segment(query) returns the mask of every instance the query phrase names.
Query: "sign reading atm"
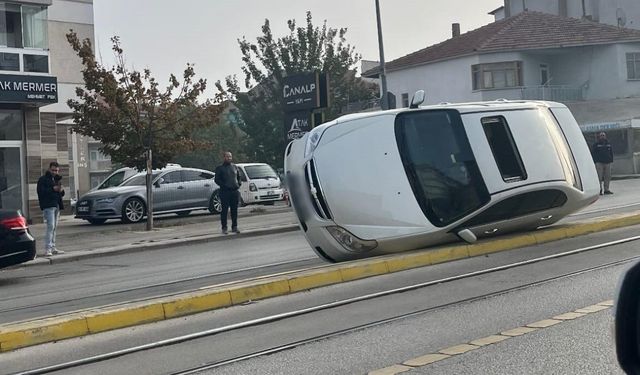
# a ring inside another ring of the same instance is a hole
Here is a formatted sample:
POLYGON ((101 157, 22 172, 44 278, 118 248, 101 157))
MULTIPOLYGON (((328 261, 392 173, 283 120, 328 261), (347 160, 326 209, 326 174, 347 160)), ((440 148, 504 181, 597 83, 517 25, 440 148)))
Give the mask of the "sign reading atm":
POLYGON ((8 75, 6 74, 0 74, 0 102, 19 103, 31 103, 35 102, 48 103, 58 103, 58 91, 57 78, 49 76, 8 75))

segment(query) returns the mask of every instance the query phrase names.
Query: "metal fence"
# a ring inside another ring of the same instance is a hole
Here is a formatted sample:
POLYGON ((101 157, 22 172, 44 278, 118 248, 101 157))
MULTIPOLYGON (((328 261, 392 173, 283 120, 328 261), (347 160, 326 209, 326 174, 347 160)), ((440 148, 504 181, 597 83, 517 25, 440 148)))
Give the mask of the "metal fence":
POLYGON ((561 102, 580 101, 584 101, 583 91, 581 87, 561 85, 555 85, 551 86, 529 86, 521 88, 521 98, 525 100, 545 100, 561 102))

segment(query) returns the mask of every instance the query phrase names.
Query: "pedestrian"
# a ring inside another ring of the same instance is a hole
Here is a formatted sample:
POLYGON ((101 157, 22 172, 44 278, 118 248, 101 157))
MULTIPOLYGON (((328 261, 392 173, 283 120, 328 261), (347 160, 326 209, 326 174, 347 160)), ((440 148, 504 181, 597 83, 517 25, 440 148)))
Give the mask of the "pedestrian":
POLYGON ((591 151, 596 168, 600 184, 600 195, 606 194, 607 195, 614 194, 610 191, 611 171, 611 165, 613 162, 613 153, 612 146, 609 142, 606 133, 602 132, 597 135, 597 140, 593 145, 591 151))
POLYGON ((227 220, 227 215, 229 208, 231 212, 232 227, 231 228, 232 232, 239 233, 237 219, 237 212, 239 201, 239 189, 241 185, 241 181, 240 174, 236 165, 232 163, 232 153, 228 151, 224 153, 224 160, 222 164, 215 169, 215 181, 219 188, 219 197, 221 202, 222 208, 220 215, 222 231, 223 235, 228 233, 227 220))
POLYGON ((65 252, 56 248, 56 233, 60 212, 63 208, 62 197, 66 194, 60 181, 61 180, 59 164, 56 162, 51 162, 47 171, 44 175, 40 177, 37 183, 37 190, 40 209, 43 211, 43 215, 46 225, 46 231, 44 239, 45 256, 51 256, 55 254, 62 254, 65 252))

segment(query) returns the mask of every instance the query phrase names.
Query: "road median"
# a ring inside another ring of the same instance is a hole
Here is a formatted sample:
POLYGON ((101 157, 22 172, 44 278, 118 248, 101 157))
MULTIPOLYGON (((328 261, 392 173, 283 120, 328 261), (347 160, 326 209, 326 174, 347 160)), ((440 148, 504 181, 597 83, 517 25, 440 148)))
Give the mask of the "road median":
POLYGON ((217 285, 171 296, 98 308, 27 321, 0 325, 0 352, 10 351, 18 348, 163 320, 241 304, 251 301, 291 294, 297 292, 440 263, 478 256, 575 237, 601 231, 640 224, 640 211, 632 213, 623 214, 552 227, 531 232, 506 236, 473 244, 456 244, 412 252, 317 267, 217 285))

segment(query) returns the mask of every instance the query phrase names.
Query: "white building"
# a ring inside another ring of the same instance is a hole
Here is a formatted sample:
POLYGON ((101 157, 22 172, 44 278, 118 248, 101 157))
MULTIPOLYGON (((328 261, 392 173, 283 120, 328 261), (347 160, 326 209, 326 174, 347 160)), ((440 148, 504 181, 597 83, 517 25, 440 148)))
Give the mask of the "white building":
POLYGON ((81 67, 80 61, 69 46, 65 36, 69 29, 75 30, 81 38, 93 38, 93 5, 91 0, 29 0, 25 1, 0 1, 0 207, 22 209, 28 219, 38 221, 42 217, 38 202, 36 188, 37 180, 54 160, 60 164, 64 177, 63 184, 69 187, 68 127, 65 122, 70 118, 71 111, 66 104, 67 100, 75 95, 74 88, 82 84, 81 67))
MULTIPOLYGON (((427 103, 478 101, 500 99, 539 99, 559 101, 569 106, 585 132, 587 140, 591 141, 594 133, 606 129, 615 151, 614 173, 635 173, 640 171, 640 162, 635 156, 635 138, 640 144, 640 130, 636 133, 635 126, 640 127, 640 40, 640 31, 594 22, 584 19, 570 18, 539 12, 525 11, 391 61, 386 65, 388 89, 399 98, 398 103, 407 103, 411 94, 420 89, 426 90, 427 103)), ((372 77, 379 75, 376 68, 363 74, 372 77)))

